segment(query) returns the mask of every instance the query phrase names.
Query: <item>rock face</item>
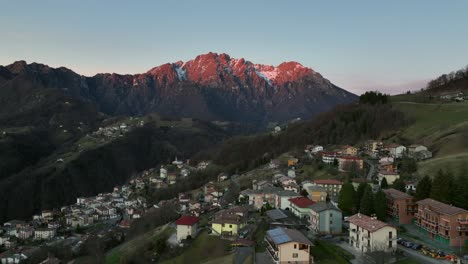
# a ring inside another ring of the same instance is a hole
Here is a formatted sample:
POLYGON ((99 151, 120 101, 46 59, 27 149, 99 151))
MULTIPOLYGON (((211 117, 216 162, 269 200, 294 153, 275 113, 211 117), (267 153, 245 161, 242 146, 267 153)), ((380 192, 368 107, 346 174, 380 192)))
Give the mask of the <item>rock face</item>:
POLYGON ((216 120, 252 123, 260 127, 272 122, 283 122, 297 117, 308 118, 328 110, 338 104, 348 103, 356 100, 356 96, 336 86, 316 72, 296 62, 285 62, 277 66, 254 64, 243 59, 235 59, 226 54, 206 53, 186 62, 167 63, 152 69, 145 73, 133 75, 105 74, 98 74, 92 77, 81 76, 65 68, 54 69, 44 65, 34 63, 29 65, 22 61, 0 68, 0 88, 5 82, 14 81, 20 87, 23 81, 28 86, 60 89, 70 95, 81 97, 86 101, 95 103, 100 111, 112 115, 142 115, 152 112, 158 112, 164 115, 179 117, 187 116, 207 120, 216 120))

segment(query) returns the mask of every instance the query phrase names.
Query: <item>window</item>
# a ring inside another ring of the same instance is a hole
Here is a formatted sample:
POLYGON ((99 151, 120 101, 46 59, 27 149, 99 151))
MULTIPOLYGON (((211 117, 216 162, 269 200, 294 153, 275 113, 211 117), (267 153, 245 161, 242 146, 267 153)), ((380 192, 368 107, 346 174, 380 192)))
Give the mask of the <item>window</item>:
POLYGON ((298 248, 297 247, 297 244, 294 244, 294 249, 298 248))
POLYGON ((330 213, 330 217, 333 217, 333 215, 334 214, 330 213))
POLYGON ((229 228, 232 228, 232 225, 229 225, 229 228))
POLYGON ((330 220, 329 223, 331 226, 333 223, 333 221, 330 220))
POLYGON ((298 253, 293 253, 292 256, 292 258, 298 258, 298 253))
POLYGON ((389 241, 389 248, 392 248, 392 242, 394 241, 389 241))

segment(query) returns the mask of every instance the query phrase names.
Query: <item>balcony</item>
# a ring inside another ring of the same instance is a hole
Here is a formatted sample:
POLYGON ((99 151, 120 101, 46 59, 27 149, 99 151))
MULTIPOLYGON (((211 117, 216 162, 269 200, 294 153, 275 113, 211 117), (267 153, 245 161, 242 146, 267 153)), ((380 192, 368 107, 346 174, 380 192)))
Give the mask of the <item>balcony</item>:
POLYGON ((450 230, 452 228, 450 226, 446 225, 439 224, 439 228, 446 230, 450 230))
POLYGON ((468 231, 468 226, 458 226, 457 229, 457 231, 468 231))
POLYGON ((462 224, 468 224, 468 218, 461 218, 457 219, 458 222, 462 224))
POLYGON ((267 247, 267 250, 272 258, 273 258, 274 261, 279 261, 279 259, 277 255, 277 252, 273 251, 271 247, 267 247))

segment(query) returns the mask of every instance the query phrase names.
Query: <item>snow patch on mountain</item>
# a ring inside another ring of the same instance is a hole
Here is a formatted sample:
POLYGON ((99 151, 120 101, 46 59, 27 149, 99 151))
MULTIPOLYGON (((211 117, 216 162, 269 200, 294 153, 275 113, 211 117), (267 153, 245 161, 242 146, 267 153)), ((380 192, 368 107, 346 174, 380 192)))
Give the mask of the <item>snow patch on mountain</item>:
POLYGON ((180 66, 175 68, 176 72, 177 72, 178 78, 180 81, 185 80, 187 80, 187 73, 185 69, 184 69, 180 66))

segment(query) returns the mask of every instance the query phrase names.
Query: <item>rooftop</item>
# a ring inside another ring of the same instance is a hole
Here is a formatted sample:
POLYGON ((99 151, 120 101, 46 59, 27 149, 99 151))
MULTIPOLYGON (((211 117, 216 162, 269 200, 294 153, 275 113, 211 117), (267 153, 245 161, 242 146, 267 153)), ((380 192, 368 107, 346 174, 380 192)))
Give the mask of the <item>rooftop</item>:
POLYGON ((386 195, 391 197, 392 199, 396 200, 401 199, 405 199, 412 198, 414 197, 404 192, 391 188, 387 189, 384 189, 383 191, 386 195))
POLYGON ((390 225, 375 218, 362 214, 358 213, 348 218, 348 221, 353 224, 371 232, 374 232, 386 226, 390 226, 390 225))
POLYGON ((316 184, 333 185, 342 185, 343 183, 342 181, 331 179, 320 179, 312 181, 316 184))
POLYGON ((267 236, 271 241, 277 245, 283 244, 291 242, 297 242, 302 244, 313 245, 312 242, 299 231, 294 229, 290 229, 279 227, 267 231, 267 236))
POLYGON ((325 202, 319 202, 309 207, 310 208, 314 211, 317 212, 321 212, 327 210, 331 210, 342 211, 339 209, 331 203, 325 202))
POLYGON ((295 197, 297 198, 293 198, 289 199, 289 201, 298 207, 303 208, 307 208, 312 205, 316 203, 307 198, 303 197, 295 197))
POLYGON ((421 200, 416 203, 420 206, 429 206, 432 211, 435 211, 443 214, 450 215, 456 214, 459 213, 467 213, 468 211, 464 209, 450 205, 437 201, 433 199, 427 198, 428 199, 421 200))
POLYGON ((176 225, 187 225, 191 226, 195 224, 199 221, 199 218, 194 216, 183 216, 177 220, 175 221, 176 225))

